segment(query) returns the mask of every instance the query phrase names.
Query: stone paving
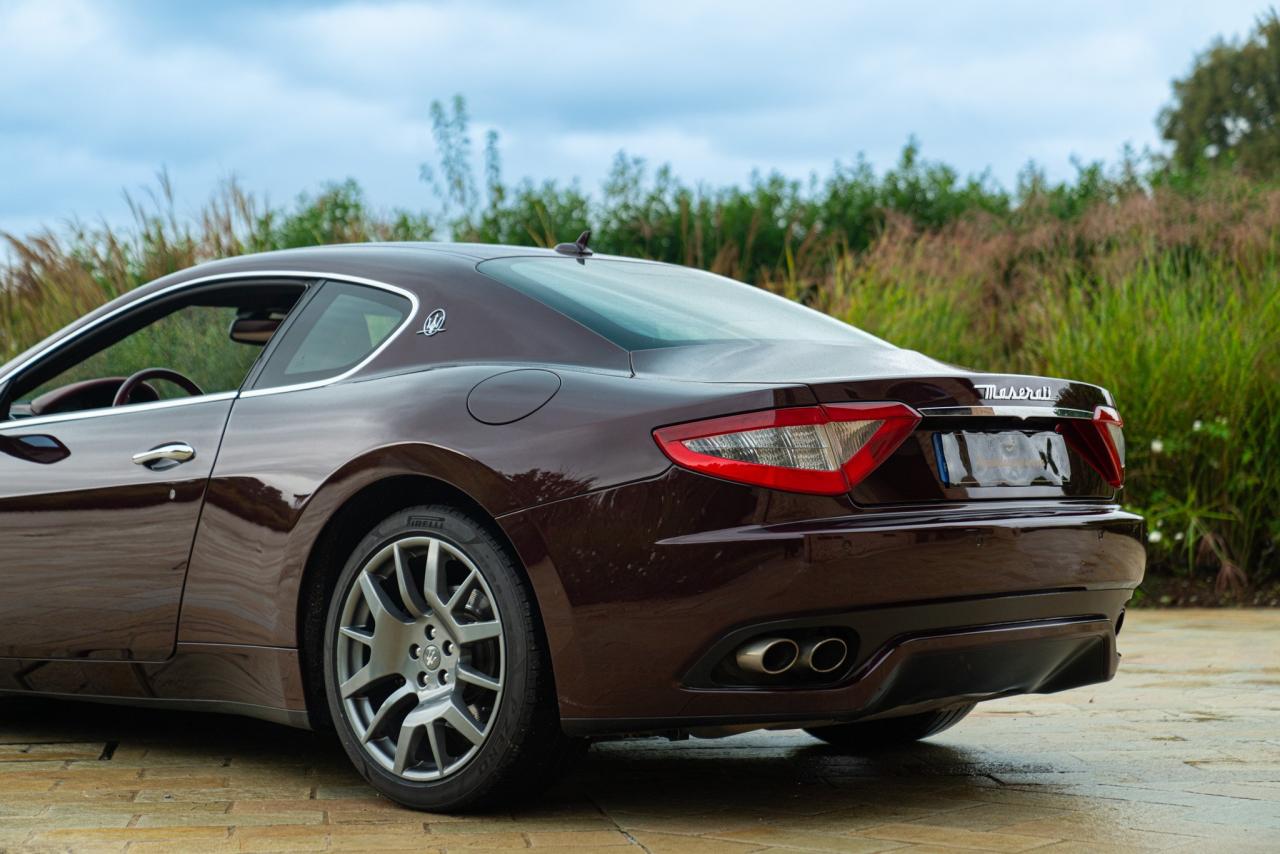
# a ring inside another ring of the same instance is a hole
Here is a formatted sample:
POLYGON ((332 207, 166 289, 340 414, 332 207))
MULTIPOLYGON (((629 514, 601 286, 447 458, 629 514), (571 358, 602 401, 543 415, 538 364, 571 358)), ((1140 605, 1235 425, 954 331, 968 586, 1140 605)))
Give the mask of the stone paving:
POLYGON ((680 852, 1187 851, 1280 852, 1280 611, 1133 611, 1121 636, 1122 674, 1111 683, 1051 696, 1013 698, 985 704, 958 727, 913 748, 867 758, 842 757, 801 733, 763 733, 713 741, 640 740, 596 746, 581 767, 545 800, 498 813, 458 818, 415 813, 378 798, 356 778, 331 738, 235 718, 23 699, 0 701, 0 849, 153 852, 367 850, 466 851, 515 849, 680 852))

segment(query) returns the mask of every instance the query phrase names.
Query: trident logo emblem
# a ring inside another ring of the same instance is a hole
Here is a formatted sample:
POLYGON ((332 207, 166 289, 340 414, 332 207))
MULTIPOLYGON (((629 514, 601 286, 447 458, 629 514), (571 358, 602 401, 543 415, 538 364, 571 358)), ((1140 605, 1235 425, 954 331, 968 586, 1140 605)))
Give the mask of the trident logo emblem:
POLYGON ((426 336, 432 336, 440 332, 446 331, 445 327, 446 319, 446 314, 445 310, 441 308, 437 308, 428 314, 424 321, 422 329, 417 333, 426 336))

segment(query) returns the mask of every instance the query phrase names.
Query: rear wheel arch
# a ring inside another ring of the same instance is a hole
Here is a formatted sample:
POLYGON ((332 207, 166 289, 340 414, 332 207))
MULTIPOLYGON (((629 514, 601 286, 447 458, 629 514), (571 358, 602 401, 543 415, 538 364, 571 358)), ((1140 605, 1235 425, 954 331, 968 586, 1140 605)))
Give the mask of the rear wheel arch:
POLYGON ((298 647, 307 709, 313 726, 326 727, 330 725, 328 707, 324 692, 323 655, 324 624, 329 601, 342 570, 353 550, 376 525, 395 512, 419 505, 444 504, 464 512, 481 523, 506 552, 528 586, 539 625, 543 625, 536 585, 531 582, 528 570, 507 534, 492 515, 474 498, 450 483, 428 475, 407 473, 388 477, 368 484, 346 499, 330 516, 310 549, 298 590, 296 626, 298 647))

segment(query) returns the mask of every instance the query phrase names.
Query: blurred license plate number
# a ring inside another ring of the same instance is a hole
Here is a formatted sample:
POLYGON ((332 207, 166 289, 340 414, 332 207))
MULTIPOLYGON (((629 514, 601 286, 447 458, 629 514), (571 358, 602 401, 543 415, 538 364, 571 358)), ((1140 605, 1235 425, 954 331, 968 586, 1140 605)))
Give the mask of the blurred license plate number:
POLYGON ((1004 431, 1000 432, 938 432, 933 435, 939 473, 944 485, 989 487, 1006 486, 1045 486, 1062 485, 1070 480, 1070 461, 1063 436, 1055 432, 1004 431))

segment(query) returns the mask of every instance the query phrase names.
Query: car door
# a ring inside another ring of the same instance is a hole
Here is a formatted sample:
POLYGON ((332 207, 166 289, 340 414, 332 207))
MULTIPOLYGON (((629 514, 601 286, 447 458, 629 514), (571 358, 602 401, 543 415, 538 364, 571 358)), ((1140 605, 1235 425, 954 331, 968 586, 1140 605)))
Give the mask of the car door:
MULTIPOLYGON (((0 657, 48 659, 74 657, 113 660, 161 661, 172 653, 184 579, 208 481, 238 389, 260 350, 220 352, 234 307, 212 306, 209 320, 187 317, 150 343, 137 337, 164 324, 160 319, 67 369, 46 385, 56 387, 45 395, 9 391, 18 401, 0 423, 0 646, 0 657), (109 406, 78 389, 130 374, 140 366, 175 368, 187 376, 201 375, 202 395, 160 392, 160 382, 148 382, 142 395, 148 402, 109 406), (46 415, 40 401, 71 395, 82 408, 46 415)), ((60 360, 57 351, 37 359, 60 360)))
POLYGON ((181 588, 206 486, 234 395, 215 395, 179 404, 148 404, 40 423, 11 422, 0 425, 0 583, 0 657, 163 660, 172 650, 181 588), (134 457, 161 448, 150 464, 136 464, 134 457))

